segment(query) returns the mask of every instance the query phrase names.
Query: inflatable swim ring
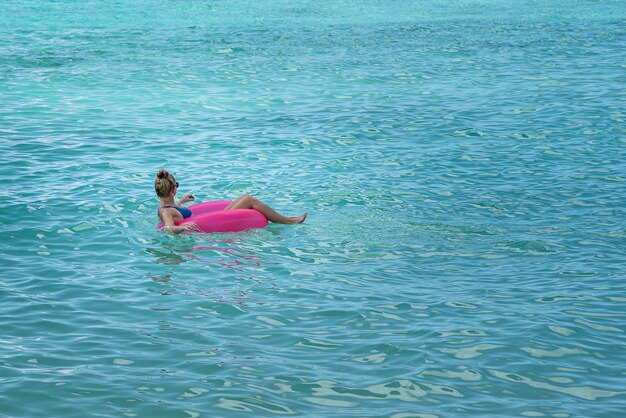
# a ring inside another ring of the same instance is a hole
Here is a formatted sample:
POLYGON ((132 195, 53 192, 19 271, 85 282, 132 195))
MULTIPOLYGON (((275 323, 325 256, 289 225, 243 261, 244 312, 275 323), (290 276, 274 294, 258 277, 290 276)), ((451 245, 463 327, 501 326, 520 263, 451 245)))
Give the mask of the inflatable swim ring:
MULTIPOLYGON (((258 211, 253 209, 239 209, 223 210, 232 202, 224 200, 218 201, 205 202, 191 205, 186 207, 192 211, 192 216, 175 223, 175 225, 181 225, 192 222, 197 224, 201 232, 209 233, 218 232, 236 232, 256 228, 263 228, 268 225, 268 221, 266 217, 258 211)), ((164 225, 161 221, 157 226, 158 229, 162 229, 164 225)))

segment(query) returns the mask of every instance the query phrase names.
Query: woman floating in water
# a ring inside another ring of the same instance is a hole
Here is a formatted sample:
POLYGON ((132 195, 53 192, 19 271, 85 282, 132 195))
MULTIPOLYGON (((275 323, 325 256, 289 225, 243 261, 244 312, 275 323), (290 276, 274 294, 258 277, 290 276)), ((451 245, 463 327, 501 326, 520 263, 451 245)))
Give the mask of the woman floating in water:
MULTIPOLYGON (((184 231, 199 231, 198 225, 194 222, 189 222, 177 226, 176 223, 193 215, 191 210, 182 206, 186 203, 195 200, 194 196, 190 194, 185 194, 176 204, 174 198, 178 190, 179 184, 175 179, 174 176, 164 169, 160 169, 156 175, 155 184, 155 190, 157 195, 160 199, 160 205, 157 212, 159 217, 162 221, 164 230, 175 233, 180 233, 184 231)), ((227 205, 223 210, 227 211, 237 209, 255 209, 265 216, 270 222, 285 224, 290 224, 303 223, 307 215, 306 211, 302 216, 292 217, 281 215, 269 206, 251 195, 243 195, 238 198, 227 205)))

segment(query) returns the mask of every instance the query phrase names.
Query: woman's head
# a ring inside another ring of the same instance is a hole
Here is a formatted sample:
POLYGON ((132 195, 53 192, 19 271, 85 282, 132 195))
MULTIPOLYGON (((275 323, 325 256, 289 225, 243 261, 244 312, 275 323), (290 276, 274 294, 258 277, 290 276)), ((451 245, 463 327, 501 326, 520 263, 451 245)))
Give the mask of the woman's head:
POLYGON ((174 176, 164 169, 161 169, 157 172, 154 186, 155 186, 156 195, 162 198, 166 197, 175 189, 179 186, 174 177, 174 176))

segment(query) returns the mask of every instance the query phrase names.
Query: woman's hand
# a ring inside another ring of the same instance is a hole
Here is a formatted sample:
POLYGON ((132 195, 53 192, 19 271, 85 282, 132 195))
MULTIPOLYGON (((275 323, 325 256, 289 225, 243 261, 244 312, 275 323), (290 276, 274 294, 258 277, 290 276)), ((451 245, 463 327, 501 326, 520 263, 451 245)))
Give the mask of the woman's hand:
POLYGON ((182 205, 187 202, 195 200, 195 196, 194 196, 191 194, 186 194, 179 200, 178 204, 179 206, 182 205))
POLYGON ((170 232, 176 234, 191 232, 198 232, 200 231, 198 225, 193 222, 189 222, 182 225, 167 225, 163 227, 163 231, 170 232))
POLYGON ((182 227, 184 232, 198 232, 199 230, 199 228, 197 224, 193 222, 189 222, 182 225, 180 226, 182 227))

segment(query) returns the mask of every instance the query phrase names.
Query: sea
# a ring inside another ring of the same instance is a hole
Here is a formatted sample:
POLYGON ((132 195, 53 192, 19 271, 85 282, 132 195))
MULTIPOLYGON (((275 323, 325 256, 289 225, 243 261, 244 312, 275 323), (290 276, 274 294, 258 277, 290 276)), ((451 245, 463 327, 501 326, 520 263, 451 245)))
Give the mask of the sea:
POLYGON ((379 417, 402 418, 492 417, 620 418, 626 410, 626 5, 623 0, 239 0, 5 0, 0 15, 0 418, 72 417, 379 417), (253 195, 287 216, 309 212, 305 223, 223 234, 170 234, 156 230, 155 173, 164 167, 181 183, 179 197, 190 192, 199 202, 253 195))

